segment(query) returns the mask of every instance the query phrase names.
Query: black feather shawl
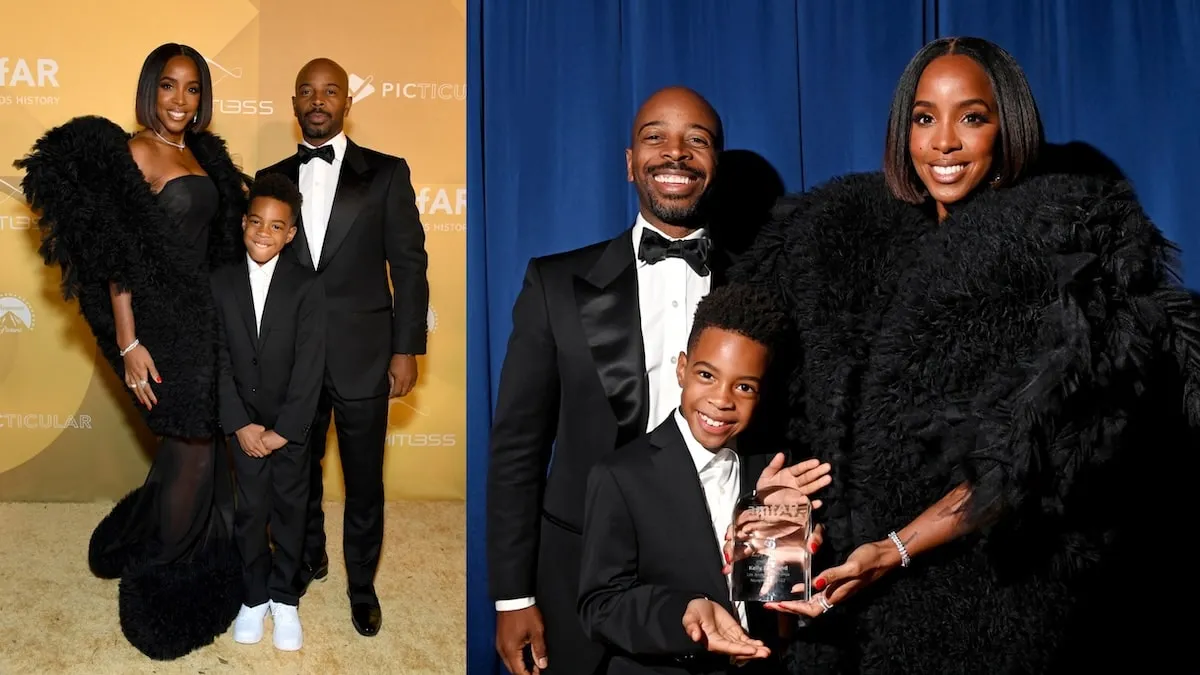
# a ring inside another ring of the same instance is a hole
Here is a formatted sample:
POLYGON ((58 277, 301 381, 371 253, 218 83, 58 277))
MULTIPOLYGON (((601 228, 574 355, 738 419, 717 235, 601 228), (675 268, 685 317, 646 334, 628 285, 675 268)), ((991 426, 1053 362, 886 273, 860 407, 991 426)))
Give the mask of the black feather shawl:
POLYGON ((902 528, 963 480, 974 488, 968 514, 981 531, 938 550, 875 585, 805 631, 796 672, 1045 672, 1075 645, 1086 650, 1097 639, 1095 603, 1117 584, 1139 535, 1122 505, 1138 469, 1175 472, 1179 457, 1195 452, 1188 431, 1200 422, 1200 325, 1195 302, 1174 273, 1174 247, 1148 219, 1126 182, 1074 175, 1042 175, 1005 190, 985 190, 952 208, 950 218, 939 224, 930 208, 895 201, 879 174, 852 175, 780 203, 776 217, 730 273, 731 280, 767 285, 784 300, 798 329, 789 384, 789 428, 793 442, 833 465, 831 486, 822 494, 827 547, 820 569, 841 563, 853 548, 902 528))
POLYGON ((61 268, 63 295, 66 300, 77 299, 100 349, 119 376, 123 375, 109 292, 110 281, 131 292, 138 339, 150 352, 164 381, 154 386, 160 404, 150 411, 141 410, 152 430, 159 435, 198 437, 212 435, 215 423, 214 381, 214 317, 207 276, 211 269, 239 260, 244 253, 239 222, 245 210, 245 179, 233 164, 222 139, 208 132, 188 133, 186 141, 201 166, 218 187, 220 203, 210 230, 206 269, 196 267, 178 241, 177 228, 159 204, 128 149, 130 135, 113 122, 98 116, 79 117, 47 132, 15 166, 26 172, 21 186, 30 205, 40 216, 41 254, 46 264, 61 268))

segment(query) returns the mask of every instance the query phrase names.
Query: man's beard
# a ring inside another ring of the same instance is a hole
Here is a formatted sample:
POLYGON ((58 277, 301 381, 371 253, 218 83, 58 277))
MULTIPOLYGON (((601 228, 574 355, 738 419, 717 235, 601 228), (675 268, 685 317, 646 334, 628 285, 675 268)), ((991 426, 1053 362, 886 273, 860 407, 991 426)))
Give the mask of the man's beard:
POLYGON ((638 190, 643 202, 647 203, 652 214, 666 225, 695 229, 703 224, 706 214, 707 191, 697 199, 691 201, 684 199, 664 199, 658 195, 648 186, 639 185, 638 190))
POLYGON ((327 117, 324 126, 316 126, 308 120, 307 115, 315 111, 311 110, 302 115, 298 116, 298 122, 305 137, 315 139, 325 139, 334 136, 337 126, 336 121, 333 116, 324 111, 327 117))
POLYGON ((311 125, 307 122, 302 120, 300 124, 305 137, 316 139, 323 139, 331 136, 333 131, 334 125, 330 124, 323 128, 311 125))
POLYGON ((646 168, 643 182, 638 183, 637 188, 642 201, 648 204, 652 214, 666 225, 695 229, 703 224, 707 192, 692 200, 686 197, 665 197, 656 193, 652 188, 653 177, 657 172, 667 170, 687 173, 696 180, 704 180, 707 176, 702 170, 680 163, 668 161, 661 164, 646 168))

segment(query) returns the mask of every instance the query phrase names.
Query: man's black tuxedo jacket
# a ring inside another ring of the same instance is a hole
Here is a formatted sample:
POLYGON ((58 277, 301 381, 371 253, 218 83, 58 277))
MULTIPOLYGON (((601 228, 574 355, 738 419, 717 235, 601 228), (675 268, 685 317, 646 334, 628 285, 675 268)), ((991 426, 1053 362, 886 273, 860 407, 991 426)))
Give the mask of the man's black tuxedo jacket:
MULTIPOLYGON (((513 327, 502 369, 490 440, 487 540, 490 594, 497 600, 535 596, 552 640, 552 626, 579 626, 575 607, 587 471, 602 457, 646 432, 649 400, 631 227, 615 238, 583 248, 531 260, 512 314, 513 327)), ((570 644, 559 644, 559 655, 550 654, 551 669, 569 664, 582 674, 600 658, 600 648, 587 642, 580 629, 560 628, 558 634, 570 644)), ((714 255, 712 286, 720 283, 726 264, 714 255)))
MULTIPOLYGON (((681 621, 689 602, 702 596, 718 602, 736 619, 726 578, 720 573, 725 560, 715 534, 700 478, 673 415, 656 429, 600 460, 591 472, 587 486, 578 612, 587 635, 608 648, 605 673, 612 675, 662 673, 774 672, 775 658, 734 670, 727 657, 710 654, 686 635, 681 621)), ((750 635, 764 641, 775 653, 779 646, 779 616, 752 603, 746 605, 750 635)), ((741 453, 740 495, 750 492, 772 455, 741 453)))
MULTIPOLYGON (((341 398, 357 399, 383 395, 388 389, 387 367, 392 354, 424 354, 426 349, 426 321, 429 294, 423 230, 407 163, 402 159, 364 148, 348 139, 318 267, 328 303, 327 370, 341 398), (390 271, 392 292, 387 283, 390 271)), ((298 232, 286 252, 302 265, 312 270, 311 252, 301 217, 297 218, 298 232)), ((260 171, 256 174, 281 173, 299 185, 300 159, 294 155, 260 171)))
POLYGON ((305 443, 313 420, 324 375, 325 342, 327 333, 325 299, 322 283, 316 273, 301 266, 290 257, 281 254, 276 264, 265 301, 260 327, 257 331, 247 260, 220 268, 211 275, 211 284, 218 318, 219 410, 221 427, 226 435, 232 435, 248 424, 255 423, 274 431, 292 443, 305 443))

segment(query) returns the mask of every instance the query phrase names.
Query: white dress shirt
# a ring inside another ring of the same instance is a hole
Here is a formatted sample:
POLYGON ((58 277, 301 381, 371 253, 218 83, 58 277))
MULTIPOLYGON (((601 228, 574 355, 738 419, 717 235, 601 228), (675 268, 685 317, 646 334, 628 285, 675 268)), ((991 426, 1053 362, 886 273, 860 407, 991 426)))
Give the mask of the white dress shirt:
MULTIPOLYGON (((694 438, 688 424, 677 408, 673 416, 682 434, 700 479, 718 548, 723 549, 726 532, 732 521, 733 510, 740 495, 740 459, 734 450, 727 447, 715 452, 705 448, 694 438)), ((743 629, 749 630, 744 602, 733 602, 743 629)), ((727 586, 732 594, 732 575, 726 575, 727 586)), ((717 560, 711 564, 719 564, 717 560)))
MULTIPOLYGON (((313 158, 300 166, 298 187, 303 197, 301 208, 302 223, 311 254, 314 269, 318 268, 332 205, 336 192, 348 139, 342 131, 325 144, 333 147, 335 155, 332 165, 319 158, 313 158)), ((303 140, 302 145, 311 148, 316 147, 303 140)))
POLYGON ((256 330, 261 332, 261 322, 267 296, 275 268, 279 258, 278 254, 266 263, 260 265, 247 255, 247 260, 249 275, 249 279, 256 321, 256 330))
MULTIPOLYGON (((635 260, 637 264, 638 288, 644 354, 649 387, 649 412, 646 432, 651 431, 661 424, 680 404, 681 391, 675 371, 679 352, 685 351, 698 302, 710 291, 712 275, 700 276, 681 258, 666 258, 652 265, 637 259, 642 233, 648 228, 672 242, 678 238, 669 237, 649 223, 639 214, 632 231, 635 260)), ((700 228, 683 239, 696 239, 705 236, 705 231, 700 228)))
MULTIPOLYGON (((712 275, 700 276, 682 258, 668 257, 652 265, 637 259, 643 231, 648 228, 670 241, 680 239, 667 235, 652 225, 639 213, 632 229, 632 244, 636 265, 638 294, 645 364, 648 381, 649 413, 647 419, 647 433, 658 426, 680 405, 681 390, 675 373, 678 354, 685 350, 698 303, 710 291, 712 275)), ((496 611, 512 611, 535 605, 535 597, 496 601, 496 611)), ((706 236, 704 229, 697 229, 682 239, 696 239, 706 236)))

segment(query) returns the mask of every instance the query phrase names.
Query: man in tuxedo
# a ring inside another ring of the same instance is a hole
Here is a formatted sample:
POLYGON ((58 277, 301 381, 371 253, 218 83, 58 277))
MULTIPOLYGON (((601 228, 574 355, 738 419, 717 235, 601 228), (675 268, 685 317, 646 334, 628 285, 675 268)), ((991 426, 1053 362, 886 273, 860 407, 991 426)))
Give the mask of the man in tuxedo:
POLYGON ((719 279, 726 265, 711 247, 705 228, 705 207, 723 138, 721 122, 713 107, 695 91, 673 86, 657 92, 644 102, 636 117, 627 154, 627 179, 636 186, 640 207, 635 224, 615 238, 579 249, 531 260, 513 312, 513 328, 502 370, 490 444, 487 535, 490 590, 497 607, 497 650, 512 673, 528 673, 526 659, 540 672, 585 675, 595 672, 604 651, 584 634, 576 609, 580 569, 583 500, 588 472, 598 459, 659 425, 679 403, 680 390, 674 371, 677 355, 684 349, 696 305, 719 279))
POLYGON ((319 273, 328 299, 328 330, 325 379, 313 427, 312 466, 305 557, 301 572, 303 586, 328 574, 322 506, 322 464, 331 412, 337 416, 336 430, 345 483, 344 549, 353 626, 365 637, 377 634, 383 618, 374 585, 384 531, 383 460, 390 397, 407 396, 417 381, 416 356, 425 353, 428 298, 427 253, 408 166, 405 160, 358 146, 343 132, 344 120, 351 107, 347 74, 337 63, 323 58, 308 62, 297 76, 292 106, 304 138, 296 154, 258 173, 280 173, 296 181, 303 195, 301 225, 291 248, 301 263, 319 273))

